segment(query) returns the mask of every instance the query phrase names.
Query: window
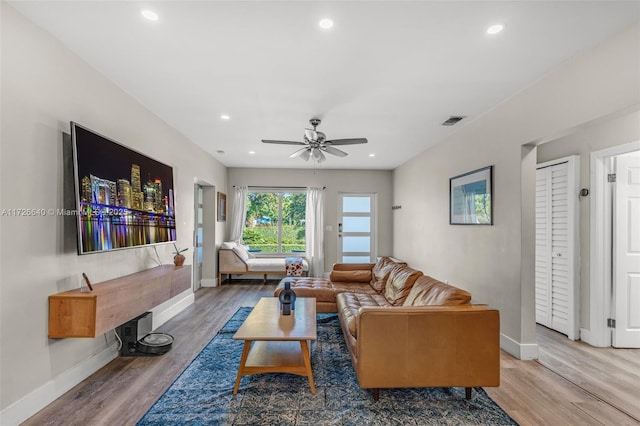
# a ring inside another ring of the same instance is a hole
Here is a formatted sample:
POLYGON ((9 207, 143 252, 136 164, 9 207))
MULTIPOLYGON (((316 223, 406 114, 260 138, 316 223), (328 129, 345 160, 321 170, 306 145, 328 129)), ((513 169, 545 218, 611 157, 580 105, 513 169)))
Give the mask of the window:
POLYGON ((252 252, 267 253, 297 253, 306 251, 305 227, 306 197, 306 192, 263 192, 248 192, 247 213, 243 235, 243 240, 252 252))

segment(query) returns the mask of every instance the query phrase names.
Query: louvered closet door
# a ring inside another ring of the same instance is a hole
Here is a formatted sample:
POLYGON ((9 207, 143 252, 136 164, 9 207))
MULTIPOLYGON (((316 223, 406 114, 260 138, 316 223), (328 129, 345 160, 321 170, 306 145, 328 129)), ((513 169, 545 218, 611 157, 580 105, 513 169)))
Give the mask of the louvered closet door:
POLYGON ((575 200, 577 196, 577 180, 574 175, 576 165, 566 160, 559 164, 553 164, 538 168, 536 175, 536 260, 535 264, 536 306, 536 322, 565 334, 572 339, 576 339, 578 331, 576 303, 577 291, 576 275, 577 223, 575 200))

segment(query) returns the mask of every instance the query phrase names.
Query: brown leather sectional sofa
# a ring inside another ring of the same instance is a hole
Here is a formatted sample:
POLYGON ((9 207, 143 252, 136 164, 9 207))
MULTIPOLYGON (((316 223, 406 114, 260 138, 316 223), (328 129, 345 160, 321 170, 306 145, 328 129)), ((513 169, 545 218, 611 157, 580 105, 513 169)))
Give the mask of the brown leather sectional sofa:
POLYGON ((337 312, 348 349, 361 387, 373 389, 376 400, 380 388, 431 387, 466 387, 466 397, 470 399, 472 387, 500 385, 499 312, 484 305, 473 305, 468 292, 429 277, 405 264, 384 256, 375 264, 335 264, 329 278, 284 278, 274 293, 277 297, 287 279, 298 297, 316 297, 317 312, 337 312))

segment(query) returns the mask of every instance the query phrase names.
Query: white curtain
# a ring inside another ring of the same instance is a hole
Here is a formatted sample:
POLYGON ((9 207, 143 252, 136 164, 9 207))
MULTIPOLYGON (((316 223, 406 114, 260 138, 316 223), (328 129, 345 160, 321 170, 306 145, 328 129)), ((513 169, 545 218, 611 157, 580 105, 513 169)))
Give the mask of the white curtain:
POLYGON ((322 188, 318 188, 313 187, 307 189, 306 212, 306 252, 310 268, 309 276, 314 277, 322 277, 324 273, 324 260, 323 243, 324 227, 323 223, 324 201, 324 192, 322 188))
POLYGON ((230 221, 230 240, 239 244, 242 244, 242 237, 245 224, 247 206, 248 188, 247 186, 236 186, 235 189, 231 214, 230 221))

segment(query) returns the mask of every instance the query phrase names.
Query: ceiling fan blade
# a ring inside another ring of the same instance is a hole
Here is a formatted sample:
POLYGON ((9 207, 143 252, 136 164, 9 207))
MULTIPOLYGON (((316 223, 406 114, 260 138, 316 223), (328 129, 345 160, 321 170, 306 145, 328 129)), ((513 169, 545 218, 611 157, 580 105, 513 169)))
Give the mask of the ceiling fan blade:
POLYGON ((315 130, 311 129, 305 129, 305 137, 310 141, 316 141, 318 138, 317 132, 315 130))
POLYGON ((303 142, 288 141, 274 140, 262 140, 263 143, 277 144, 296 145, 307 145, 303 142))
POLYGON ((304 152, 309 150, 309 148, 307 146, 296 151, 289 156, 289 158, 294 158, 302 155, 304 152))
POLYGON ((311 155, 311 149, 307 148, 305 148, 303 152, 300 154, 300 158, 301 158, 306 161, 308 161, 311 155))
POLYGON ((326 152, 337 156, 340 157, 345 157, 349 154, 339 149, 329 146, 324 145, 321 149, 326 152))
POLYGON ((325 141, 325 144, 338 145, 364 144, 368 142, 366 138, 354 138, 350 139, 338 139, 325 141))

